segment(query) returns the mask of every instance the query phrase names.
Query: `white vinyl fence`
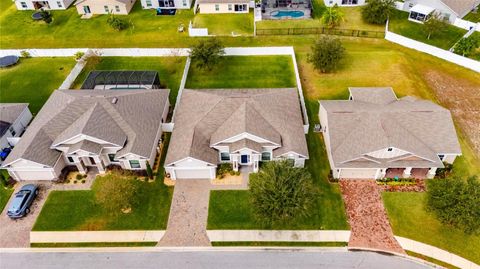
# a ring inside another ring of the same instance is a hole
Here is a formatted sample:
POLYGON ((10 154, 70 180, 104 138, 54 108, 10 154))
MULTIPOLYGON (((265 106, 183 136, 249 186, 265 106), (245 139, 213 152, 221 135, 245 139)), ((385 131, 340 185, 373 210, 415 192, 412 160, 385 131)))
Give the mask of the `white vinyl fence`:
POLYGON ((190 37, 202 37, 209 36, 208 32, 208 28, 194 28, 192 23, 190 20, 188 31, 190 37))
POLYGON ((453 24, 455 26, 466 30, 475 29, 475 31, 479 31, 480 33, 480 23, 476 23, 458 18, 457 17, 453 24))

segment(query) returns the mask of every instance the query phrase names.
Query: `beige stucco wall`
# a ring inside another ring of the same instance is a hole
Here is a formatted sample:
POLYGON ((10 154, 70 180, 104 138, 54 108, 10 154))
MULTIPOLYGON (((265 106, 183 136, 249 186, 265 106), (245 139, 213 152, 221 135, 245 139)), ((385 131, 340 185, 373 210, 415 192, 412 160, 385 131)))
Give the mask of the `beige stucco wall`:
POLYGON ((90 8, 91 14, 106 14, 110 13, 118 15, 127 15, 132 8, 136 0, 131 0, 126 3, 119 2, 114 0, 86 0, 77 4, 76 3, 76 7, 78 14, 83 15, 85 14, 84 10, 84 6, 89 6, 90 8), (109 13, 105 10, 104 6, 108 6, 109 13), (119 11, 115 10, 117 5, 119 7, 119 11))
POLYGON ((216 14, 223 13, 248 13, 249 11, 249 7, 248 2, 244 2, 246 3, 242 3, 247 5, 247 7, 245 11, 239 11, 235 12, 235 7, 234 9, 235 4, 219 3, 220 4, 208 3, 201 3, 198 5, 199 9, 199 13, 206 14, 213 14, 218 13, 216 14), (219 10, 217 12, 215 6, 217 5, 219 6, 219 10), (229 10, 229 5, 231 6, 231 10, 229 10))

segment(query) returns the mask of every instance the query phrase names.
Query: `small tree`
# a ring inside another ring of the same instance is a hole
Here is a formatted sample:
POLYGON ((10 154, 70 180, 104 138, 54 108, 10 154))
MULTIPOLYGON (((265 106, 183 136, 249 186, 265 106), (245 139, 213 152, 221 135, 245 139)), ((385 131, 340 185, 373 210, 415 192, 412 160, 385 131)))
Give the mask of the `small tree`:
POLYGON ((435 35, 442 32, 447 28, 447 24, 440 14, 436 13, 433 13, 423 24, 423 29, 424 31, 427 35, 427 39, 430 39, 432 35, 435 35))
POLYGON ((41 11, 40 9, 40 12, 42 19, 45 23, 49 24, 53 21, 53 17, 50 11, 42 9, 41 11))
POLYGON ((118 214, 122 211, 130 211, 138 202, 138 182, 129 175, 125 175, 120 172, 115 172, 100 178, 97 178, 98 184, 96 184, 95 197, 97 203, 104 208, 106 212, 114 215, 118 214))
POLYGON ((147 160, 146 165, 146 172, 149 179, 153 179, 153 171, 151 167, 149 162, 147 160))
POLYGON ((250 188, 254 212, 258 219, 265 224, 272 225, 289 222, 299 218, 308 216, 313 203, 315 194, 310 173, 305 168, 296 168, 286 161, 280 161, 278 162, 272 161, 265 164, 257 175, 251 176, 250 188))
POLYGON ((209 38, 209 39, 201 41, 194 46, 191 50, 191 57, 192 61, 196 62, 196 66, 201 69, 206 69, 211 70, 220 60, 221 56, 225 54, 224 47, 222 43, 218 39, 214 38, 209 38))
POLYGON ((470 56, 480 45, 480 39, 477 38, 473 35, 470 36, 466 38, 463 38, 455 45, 454 50, 455 53, 464 56, 470 56))
POLYGON ((459 177, 451 177, 444 179, 432 179, 427 182, 427 206, 442 222, 464 230, 467 233, 475 233, 480 232, 480 183, 477 177, 471 177, 466 180, 459 177))
POLYGON ((311 52, 308 56, 307 61, 313 64, 315 69, 323 73, 330 72, 337 68, 337 66, 340 61, 344 56, 345 50, 340 40, 335 38, 327 37, 322 37, 317 40, 311 48, 311 52))
POLYGON ((114 29, 118 31, 121 31, 128 28, 128 22, 125 20, 115 17, 114 14, 110 14, 110 16, 107 20, 107 23, 114 29))
POLYGON ((340 24, 344 19, 344 15, 339 9, 337 4, 336 4, 332 7, 328 7, 324 13, 323 14, 322 20, 325 25, 330 28, 335 28, 335 27, 340 25, 340 24))
POLYGON ((366 22, 376 24, 384 24, 390 16, 395 10, 395 0, 369 0, 367 4, 363 7, 362 12, 362 17, 366 22))

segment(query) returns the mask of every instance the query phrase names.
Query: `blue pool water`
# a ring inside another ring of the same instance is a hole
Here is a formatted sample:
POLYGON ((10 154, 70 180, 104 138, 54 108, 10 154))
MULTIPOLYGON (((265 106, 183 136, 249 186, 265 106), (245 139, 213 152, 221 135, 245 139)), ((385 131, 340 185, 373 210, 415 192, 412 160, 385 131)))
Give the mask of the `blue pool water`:
POLYGON ((299 18, 304 16, 304 12, 302 11, 294 11, 296 10, 285 11, 279 10, 281 11, 274 11, 271 15, 273 16, 271 17, 279 18, 286 17, 299 18))

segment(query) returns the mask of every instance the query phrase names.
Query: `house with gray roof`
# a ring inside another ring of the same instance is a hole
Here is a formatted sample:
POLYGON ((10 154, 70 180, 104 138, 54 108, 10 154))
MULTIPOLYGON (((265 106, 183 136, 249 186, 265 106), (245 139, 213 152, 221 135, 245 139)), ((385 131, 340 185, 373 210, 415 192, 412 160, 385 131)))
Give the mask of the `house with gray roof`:
POLYGON ((0 103, 0 164, 2 164, 3 160, 7 157, 11 150, 18 142, 21 136, 25 130, 32 118, 32 115, 28 107, 28 103, 0 103))
POLYGON ((451 23, 454 23, 457 18, 461 19, 480 4, 480 0, 405 0, 403 4, 403 10, 410 12, 409 19, 411 21, 418 22, 422 23, 427 20, 432 13, 437 13, 447 20, 451 23))
POLYGON ((451 114, 448 110, 430 101, 417 99, 409 96, 398 99, 392 88, 349 88, 350 94, 349 100, 320 100, 319 116, 329 161, 334 178, 366 178, 403 177, 432 178, 436 172, 436 168, 444 168, 444 162, 453 163, 456 157, 462 154, 451 114))
POLYGON ((116 165, 129 170, 145 170, 148 161, 152 165, 158 152, 158 146, 162 133, 162 124, 166 119, 169 109, 169 90, 163 89, 148 90, 142 89, 134 90, 55 90, 35 118, 19 142, 5 161, 3 166, 16 181, 31 180, 57 180, 65 166, 75 166, 80 173, 84 174, 90 169, 95 169, 100 173, 104 173, 107 166, 116 165))
POLYGON ((296 89, 285 88, 283 89, 232 89, 184 90, 174 117, 175 122, 168 152, 166 157, 165 166, 166 171, 172 179, 184 178, 211 179, 216 178, 216 166, 222 163, 231 163, 235 172, 242 166, 250 166, 254 172, 258 171, 260 162, 273 160, 288 159, 297 167, 303 167, 308 156, 308 151, 304 129, 299 97, 296 89))

